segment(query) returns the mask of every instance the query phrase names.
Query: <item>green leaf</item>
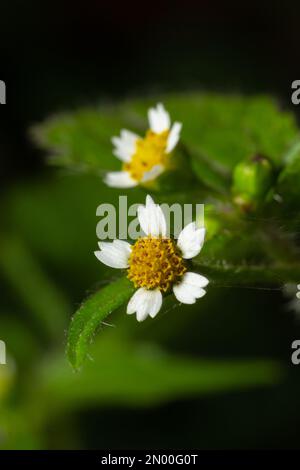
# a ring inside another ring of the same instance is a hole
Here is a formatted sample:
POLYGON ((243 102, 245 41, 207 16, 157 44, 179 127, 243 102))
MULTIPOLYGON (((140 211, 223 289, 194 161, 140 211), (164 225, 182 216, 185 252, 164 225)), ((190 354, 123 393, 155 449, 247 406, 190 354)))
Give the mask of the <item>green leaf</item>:
MULTIPOLYGON (((111 138, 119 133, 126 123, 126 119, 123 115, 123 111, 119 106, 111 107, 103 106, 100 108, 84 108, 74 112, 62 114, 52 117, 42 124, 35 126, 31 132, 33 138, 38 145, 50 152, 49 164, 50 163, 78 171, 90 172, 100 175, 105 171, 120 168, 120 161, 113 156, 111 138)), ((130 127, 135 126, 135 123, 130 123, 130 127)))
POLYGON ((125 276, 100 290, 87 299, 76 313, 72 319, 68 335, 67 350, 67 355, 72 366, 77 370, 82 364, 86 357, 88 348, 96 331, 104 319, 115 310, 128 300, 134 291, 133 285, 125 276))
POLYGON ((157 99, 148 100, 144 102, 133 102, 130 109, 146 117, 147 108, 158 100, 162 101, 170 113, 172 119, 183 122, 182 135, 182 140, 192 156, 194 170, 200 181, 209 187, 224 192, 224 186, 229 188, 231 171, 240 161, 257 153, 267 156, 273 163, 276 168, 282 164, 284 155, 299 135, 294 115, 280 110, 272 97, 264 96, 245 97, 236 95, 222 95, 210 93, 201 94, 197 93, 161 96, 157 99))
POLYGON ((200 181, 208 187, 221 193, 227 193, 229 186, 229 176, 216 165, 213 165, 207 158, 202 155, 195 153, 191 153, 191 163, 193 170, 200 181))

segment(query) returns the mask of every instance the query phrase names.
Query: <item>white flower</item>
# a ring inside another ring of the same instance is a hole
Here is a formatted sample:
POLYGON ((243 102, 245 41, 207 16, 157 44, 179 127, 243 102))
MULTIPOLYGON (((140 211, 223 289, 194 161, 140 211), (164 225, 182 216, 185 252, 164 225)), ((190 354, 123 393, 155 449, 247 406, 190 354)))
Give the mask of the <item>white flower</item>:
POLYGON ((163 298, 162 293, 172 291, 179 302, 187 304, 193 304, 199 298, 203 297, 207 293, 204 289, 209 282, 204 276, 187 270, 186 260, 198 255, 204 243, 205 228, 197 228, 195 222, 188 224, 179 234, 177 245, 174 240, 166 237, 166 221, 160 206, 155 204, 149 194, 146 198, 146 204, 138 207, 138 218, 142 229, 146 236, 138 239, 133 246, 125 241, 116 240, 112 242, 99 242, 100 251, 95 252, 96 257, 105 264, 114 268, 127 269, 127 276, 134 284, 137 289, 127 305, 127 314, 136 314, 138 321, 142 321, 148 316, 154 318, 160 310, 163 298))
POLYGON ((182 125, 176 121, 171 128, 170 114, 165 109, 163 105, 159 103, 155 108, 150 108, 148 112, 149 128, 144 139, 129 130, 121 130, 120 137, 113 137, 112 142, 114 146, 113 154, 122 161, 123 165, 122 171, 107 173, 104 180, 107 185, 113 187, 128 188, 154 180, 157 177, 168 167, 170 155, 177 144, 179 140, 182 125))
POLYGON ((300 301, 300 284, 298 284, 297 287, 298 290, 296 294, 296 296, 300 301))

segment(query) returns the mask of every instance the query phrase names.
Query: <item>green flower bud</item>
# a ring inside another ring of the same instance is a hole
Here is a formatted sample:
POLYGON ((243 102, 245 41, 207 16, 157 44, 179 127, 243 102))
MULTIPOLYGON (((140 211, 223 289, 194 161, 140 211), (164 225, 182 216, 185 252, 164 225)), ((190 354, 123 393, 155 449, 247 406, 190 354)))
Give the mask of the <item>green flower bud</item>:
POLYGON ((234 198, 234 202, 244 210, 249 211, 255 210, 265 201, 268 194, 271 190, 273 182, 273 168, 271 163, 266 157, 259 155, 255 155, 255 156, 245 161, 240 162, 235 168, 233 174, 233 183, 232 190, 234 198))

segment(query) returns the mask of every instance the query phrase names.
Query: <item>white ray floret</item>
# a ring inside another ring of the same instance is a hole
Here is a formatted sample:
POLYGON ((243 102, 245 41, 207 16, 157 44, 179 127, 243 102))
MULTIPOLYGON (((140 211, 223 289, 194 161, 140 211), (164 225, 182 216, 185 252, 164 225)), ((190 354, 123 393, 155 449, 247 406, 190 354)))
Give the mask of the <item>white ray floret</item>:
POLYGON ((166 236, 167 228, 166 221, 162 210, 160 206, 155 204, 151 196, 147 195, 146 200, 146 205, 144 206, 142 205, 138 207, 138 219, 141 227, 144 233, 149 236, 157 237, 161 236, 164 237, 166 236))
POLYGON ((163 104, 159 103, 158 103, 156 107, 157 108, 150 108, 148 112, 148 117, 150 128, 153 132, 159 134, 165 131, 170 129, 171 122, 169 113, 164 108, 163 104))
POLYGON ((197 228, 196 222, 192 222, 183 229, 179 235, 177 244, 180 249, 182 253, 183 258, 188 259, 192 258, 198 255, 203 245, 205 236, 205 228, 197 228))
POLYGON ((119 137, 112 137, 112 142, 115 147, 113 151, 114 155, 122 161, 125 162, 129 162, 132 156, 136 150, 136 142, 140 137, 136 134, 130 131, 122 129, 119 137))
POLYGON ((204 289, 207 285, 209 281, 203 276, 199 274, 191 272, 188 272, 184 274, 181 282, 173 287, 173 291, 176 297, 179 302, 187 304, 191 304, 195 303, 196 299, 200 298, 204 296, 206 292, 204 289))
POLYGON ((132 178, 128 172, 124 171, 120 171, 118 172, 108 172, 105 177, 104 182, 108 185, 106 186, 121 188, 129 188, 137 186, 138 182, 132 178))
POLYGON ((178 122, 175 122, 172 127, 168 136, 167 144, 166 149, 166 153, 170 153, 176 146, 178 142, 180 137, 180 133, 182 128, 182 124, 178 122))
POLYGON ((152 318, 156 316, 160 309, 162 304, 162 293, 158 290, 148 290, 144 288, 139 288, 131 298, 128 304, 127 309, 127 314, 132 314, 136 313, 137 319, 140 322, 146 319, 148 315, 152 318))
POLYGON ((153 180, 163 173, 164 169, 163 165, 154 165, 151 170, 147 172, 145 172, 143 177, 142 180, 143 183, 153 180))
POLYGON ((113 268, 124 269, 128 267, 128 263, 130 254, 132 249, 130 244, 124 241, 120 240, 115 240, 112 242, 100 242, 98 243, 100 250, 95 252, 95 256, 103 263, 108 266, 113 268))

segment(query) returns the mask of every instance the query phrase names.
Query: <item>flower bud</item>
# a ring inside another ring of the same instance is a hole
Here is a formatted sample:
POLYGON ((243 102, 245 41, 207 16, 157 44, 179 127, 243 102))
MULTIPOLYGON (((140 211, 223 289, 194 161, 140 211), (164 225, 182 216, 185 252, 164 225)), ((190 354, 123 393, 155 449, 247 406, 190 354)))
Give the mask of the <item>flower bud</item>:
POLYGON ((266 157, 260 155, 256 155, 248 160, 240 162, 235 168, 233 174, 233 183, 232 190, 234 198, 234 202, 244 210, 249 211, 256 210, 265 200, 272 187, 273 179, 273 170, 272 165, 266 157))

